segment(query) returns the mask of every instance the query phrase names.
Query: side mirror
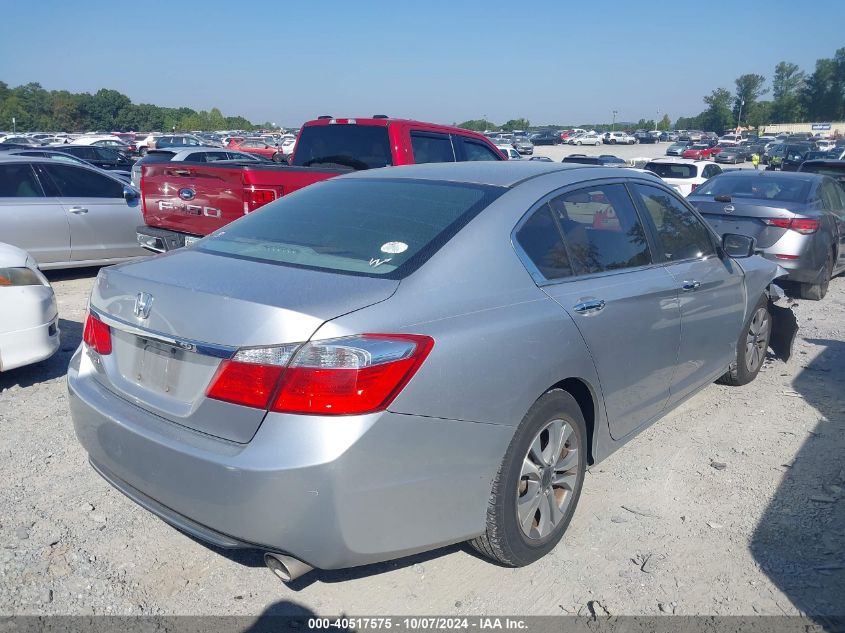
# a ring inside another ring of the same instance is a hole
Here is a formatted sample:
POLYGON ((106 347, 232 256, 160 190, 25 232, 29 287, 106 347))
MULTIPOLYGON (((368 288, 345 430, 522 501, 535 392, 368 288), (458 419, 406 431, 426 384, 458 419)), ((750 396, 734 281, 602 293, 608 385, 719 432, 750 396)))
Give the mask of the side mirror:
POLYGON ((139 198, 141 194, 131 186, 123 186, 123 196, 126 201, 130 202, 139 198))
POLYGON ((725 254, 733 258, 745 258, 753 256, 756 251, 754 238, 745 235, 725 233, 722 238, 722 248, 725 254))

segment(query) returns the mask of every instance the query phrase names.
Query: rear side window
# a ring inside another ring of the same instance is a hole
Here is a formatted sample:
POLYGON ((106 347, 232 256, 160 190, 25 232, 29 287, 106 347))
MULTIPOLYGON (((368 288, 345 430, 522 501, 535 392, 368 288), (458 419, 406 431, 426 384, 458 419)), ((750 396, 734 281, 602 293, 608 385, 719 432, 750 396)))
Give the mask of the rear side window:
POLYGON ((581 189, 564 194, 550 201, 549 206, 563 232, 565 245, 574 274, 580 275, 641 266, 653 263, 643 227, 625 187, 619 183, 581 189))
POLYGON ((203 242, 203 251, 255 260, 338 272, 399 279, 409 274, 430 257, 473 217, 506 190, 497 187, 439 182, 424 182, 400 180, 339 180, 322 182, 297 191, 265 206, 203 242))
POLYGON ((702 257, 715 253, 714 248, 707 229, 703 224, 686 206, 665 190, 646 185, 633 184, 632 188, 636 196, 641 200, 647 211, 656 230, 659 248, 665 260, 670 262, 702 257))
POLYGON ((540 209, 531 216, 516 233, 516 239, 520 247, 531 260, 542 275, 547 279, 556 279, 566 277, 573 273, 562 237, 553 217, 551 209, 547 205, 543 205, 540 209))
POLYGON ((0 164, 0 197, 21 198, 43 197, 44 193, 32 169, 28 163, 22 163, 18 164, 0 164))
POLYGON ((67 197, 110 198, 123 198, 123 186, 118 182, 106 176, 86 168, 67 165, 53 164, 46 164, 42 166, 58 189, 60 196, 67 197))
POLYGON ((440 134, 416 132, 411 132, 411 142, 414 158, 414 162, 419 164, 424 163, 456 162, 453 148, 450 137, 445 134, 440 134))
POLYGON ((467 139, 462 139, 464 148, 465 160, 470 161, 479 161, 502 160, 489 147, 480 142, 467 139))
POLYGON ((345 167, 357 170, 383 167, 393 164, 387 126, 347 124, 311 125, 303 128, 296 148, 294 166, 345 167))

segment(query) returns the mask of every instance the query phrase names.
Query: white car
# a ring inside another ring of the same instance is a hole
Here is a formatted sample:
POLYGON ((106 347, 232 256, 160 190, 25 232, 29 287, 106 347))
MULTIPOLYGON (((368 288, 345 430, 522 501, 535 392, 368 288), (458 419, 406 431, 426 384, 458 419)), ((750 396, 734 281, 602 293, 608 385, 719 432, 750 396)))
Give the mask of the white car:
POLYGON ((57 306, 52 287, 38 268, 34 260, 25 250, 0 242, 0 373, 49 358, 58 350, 60 343, 57 306))
POLYGON ((295 149, 297 137, 293 135, 285 135, 282 139, 280 147, 281 150, 284 155, 287 156, 293 153, 295 149))
POLYGON ((496 147, 506 156, 508 160, 520 160, 523 158, 519 153, 513 146, 504 144, 497 144, 496 147))
POLYGON ((123 141, 118 137, 110 135, 98 135, 96 136, 84 136, 73 140, 70 144, 75 145, 88 145, 106 147, 113 149, 130 153, 128 144, 123 141))
POLYGON ((590 132, 570 138, 567 142, 571 145, 590 145, 599 146, 602 142, 602 138, 594 132, 590 132))
POLYGON ((688 195, 707 180, 712 177, 722 173, 722 168, 713 162, 670 157, 653 159, 644 165, 643 169, 654 173, 684 196, 688 195))
POLYGON ((603 142, 607 144, 630 144, 632 145, 637 143, 637 139, 635 137, 623 132, 606 132, 603 138, 603 142))

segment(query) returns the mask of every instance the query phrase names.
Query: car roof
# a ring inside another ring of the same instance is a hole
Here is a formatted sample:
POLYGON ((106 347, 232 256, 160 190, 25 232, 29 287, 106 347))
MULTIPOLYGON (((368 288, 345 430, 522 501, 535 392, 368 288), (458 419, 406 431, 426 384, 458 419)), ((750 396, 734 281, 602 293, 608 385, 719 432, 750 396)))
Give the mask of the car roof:
POLYGON ((515 186, 526 180, 552 173, 573 171, 573 176, 584 174, 583 170, 588 169, 598 177, 608 177, 617 178, 623 175, 624 170, 616 167, 604 167, 572 163, 561 163, 524 160, 526 161, 473 161, 450 163, 434 163, 400 166, 358 171, 344 176, 344 178, 363 179, 376 178, 434 180, 509 187, 515 186))

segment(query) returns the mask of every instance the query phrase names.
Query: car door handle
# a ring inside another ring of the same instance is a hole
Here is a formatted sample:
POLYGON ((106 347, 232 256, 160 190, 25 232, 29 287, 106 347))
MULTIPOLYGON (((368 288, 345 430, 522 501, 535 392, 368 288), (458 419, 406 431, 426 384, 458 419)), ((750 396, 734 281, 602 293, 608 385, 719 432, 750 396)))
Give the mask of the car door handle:
POLYGON ((580 314, 588 314, 600 312, 605 307, 606 303, 604 300, 591 300, 578 303, 573 307, 574 311, 580 314))
POLYGON ((684 281, 683 285, 682 287, 684 291, 688 292, 697 290, 702 284, 698 281, 692 280, 694 281, 684 281))
POLYGON ((69 212, 77 215, 84 214, 88 212, 88 209, 84 207, 77 206, 73 206, 69 208, 69 212))

